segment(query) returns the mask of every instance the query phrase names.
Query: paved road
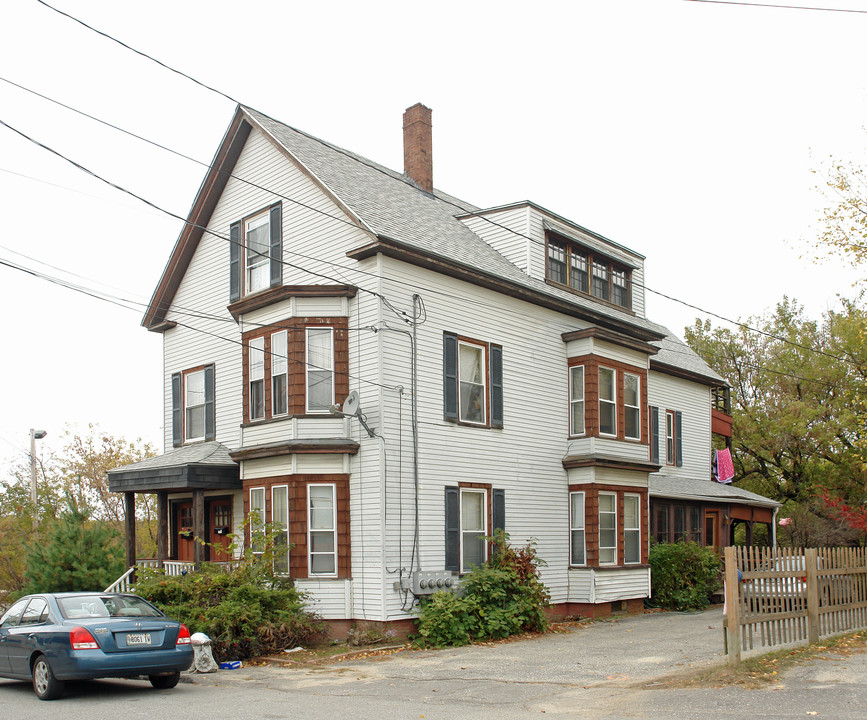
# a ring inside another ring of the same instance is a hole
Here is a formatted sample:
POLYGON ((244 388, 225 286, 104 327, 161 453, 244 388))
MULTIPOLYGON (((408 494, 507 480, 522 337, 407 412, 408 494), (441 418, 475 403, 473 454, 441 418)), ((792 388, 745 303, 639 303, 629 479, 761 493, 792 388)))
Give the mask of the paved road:
POLYGON ((364 719, 513 720, 550 714, 568 718, 650 718, 654 720, 819 717, 847 720, 863 720, 867 703, 867 654, 813 661, 794 670, 777 685, 763 690, 723 689, 675 689, 660 683, 658 679, 685 670, 710 668, 724 664, 720 608, 701 613, 640 615, 599 622, 561 634, 551 634, 528 640, 439 651, 403 652, 377 659, 350 660, 318 667, 251 667, 205 675, 190 675, 174 691, 152 691, 144 682, 104 681, 72 685, 63 701, 40 703, 26 685, 0 680, 0 716, 24 720, 56 717, 65 720, 154 719, 197 720, 220 718, 295 718, 307 720, 364 719))

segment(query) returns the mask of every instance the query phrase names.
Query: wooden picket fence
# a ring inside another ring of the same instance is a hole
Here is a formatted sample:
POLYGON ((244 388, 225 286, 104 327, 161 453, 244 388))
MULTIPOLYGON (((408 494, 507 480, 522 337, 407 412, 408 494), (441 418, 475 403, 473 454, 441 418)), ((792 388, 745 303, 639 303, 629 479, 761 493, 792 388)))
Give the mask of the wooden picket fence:
POLYGON ((831 548, 809 549, 742 547, 726 547, 725 552, 725 579, 726 648, 729 664, 739 664, 743 652, 760 647, 772 647, 794 643, 816 643, 823 637, 867 628, 867 548, 831 548))

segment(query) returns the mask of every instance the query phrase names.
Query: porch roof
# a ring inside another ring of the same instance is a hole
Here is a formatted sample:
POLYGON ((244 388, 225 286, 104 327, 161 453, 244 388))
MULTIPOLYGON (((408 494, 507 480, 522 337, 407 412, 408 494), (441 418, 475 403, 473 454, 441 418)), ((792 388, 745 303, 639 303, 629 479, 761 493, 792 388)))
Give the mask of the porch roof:
POLYGON ((228 448, 215 440, 176 448, 161 455, 108 471, 109 490, 113 492, 149 492, 192 489, 238 489, 242 487, 238 464, 231 459, 228 448))
POLYGON ((781 503, 771 499, 730 484, 723 484, 707 479, 697 479, 651 476, 649 480, 649 494, 651 499, 659 498, 678 499, 719 503, 728 503, 768 508, 776 508, 781 507, 781 503))

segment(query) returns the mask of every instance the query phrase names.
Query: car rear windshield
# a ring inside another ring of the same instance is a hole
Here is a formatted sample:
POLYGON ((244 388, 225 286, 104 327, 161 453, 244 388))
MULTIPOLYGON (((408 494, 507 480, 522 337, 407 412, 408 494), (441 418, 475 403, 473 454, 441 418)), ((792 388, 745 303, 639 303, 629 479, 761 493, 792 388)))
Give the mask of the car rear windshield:
POLYGON ((58 603, 64 616, 69 619, 119 617, 157 617, 163 615, 157 609, 142 599, 134 596, 84 595, 58 599, 58 603))

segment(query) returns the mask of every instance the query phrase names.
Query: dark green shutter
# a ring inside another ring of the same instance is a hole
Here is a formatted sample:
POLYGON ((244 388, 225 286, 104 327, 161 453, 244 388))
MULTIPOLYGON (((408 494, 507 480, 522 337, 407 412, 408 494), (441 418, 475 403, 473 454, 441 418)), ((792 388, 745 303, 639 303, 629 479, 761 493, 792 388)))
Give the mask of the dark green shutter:
POLYGON ((269 220, 270 232, 270 286, 273 287, 282 285, 283 279, 282 222, 282 206, 278 203, 270 208, 270 216, 269 220))
POLYGON ((492 494, 492 500, 493 530, 501 530, 505 531, 505 493, 504 489, 493 489, 492 494))
POLYGON ((444 416, 448 419, 458 420, 458 347, 457 336, 452 333, 444 333, 443 340, 443 350, 444 416))
POLYGON ((204 368, 205 404, 205 440, 215 440, 215 370, 214 365, 209 365, 204 368))
POLYGON ((683 466, 682 440, 683 438, 683 428, 682 411, 676 411, 674 420, 675 424, 674 432, 675 434, 675 442, 676 464, 679 468, 683 466))
POLYGON ((651 450, 651 462, 658 464, 660 459, 659 448, 659 408, 651 405, 650 410, 651 418, 650 416, 651 430, 650 436, 651 450))
POLYGON ((172 417, 172 438, 173 446, 177 447, 183 444, 183 415, 182 392, 182 378, 181 373, 173 373, 171 377, 172 417))
POLYGON ((445 569, 456 572, 460 572, 460 510, 459 487, 445 487, 445 569))
POLYGON ((241 222, 230 225, 230 302, 234 302, 240 300, 241 290, 241 252, 242 248, 241 243, 241 222))
POLYGON ((490 345, 490 351, 491 413, 491 427, 503 428, 503 354, 502 347, 497 345, 490 345))

